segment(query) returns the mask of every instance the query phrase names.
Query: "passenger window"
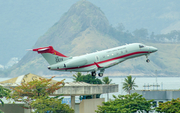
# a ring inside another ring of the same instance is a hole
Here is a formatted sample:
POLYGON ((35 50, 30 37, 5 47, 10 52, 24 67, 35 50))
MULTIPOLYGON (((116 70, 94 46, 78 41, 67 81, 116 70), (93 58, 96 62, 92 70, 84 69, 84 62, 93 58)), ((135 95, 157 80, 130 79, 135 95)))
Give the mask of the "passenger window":
POLYGON ((123 54, 123 51, 121 51, 121 54, 123 54))

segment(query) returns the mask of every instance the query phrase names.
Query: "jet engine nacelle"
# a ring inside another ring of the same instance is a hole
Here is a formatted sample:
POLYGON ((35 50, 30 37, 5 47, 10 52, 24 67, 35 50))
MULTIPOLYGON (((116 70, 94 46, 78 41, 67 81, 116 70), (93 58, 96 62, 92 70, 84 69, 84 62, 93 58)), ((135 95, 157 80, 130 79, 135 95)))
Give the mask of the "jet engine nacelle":
POLYGON ((87 64, 87 59, 85 58, 80 58, 76 59, 72 59, 68 61, 65 63, 64 62, 64 67, 68 68, 73 67, 77 67, 82 66, 86 64, 87 64))

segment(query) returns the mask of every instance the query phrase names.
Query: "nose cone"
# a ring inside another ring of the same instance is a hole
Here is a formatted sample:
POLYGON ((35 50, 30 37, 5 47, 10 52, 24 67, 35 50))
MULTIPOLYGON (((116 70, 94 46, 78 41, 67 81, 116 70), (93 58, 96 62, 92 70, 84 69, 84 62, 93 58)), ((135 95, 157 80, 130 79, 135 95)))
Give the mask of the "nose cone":
POLYGON ((51 69, 50 65, 49 67, 48 65, 48 69, 51 69))
POLYGON ((155 52, 159 50, 158 49, 154 47, 151 47, 151 52, 155 52))

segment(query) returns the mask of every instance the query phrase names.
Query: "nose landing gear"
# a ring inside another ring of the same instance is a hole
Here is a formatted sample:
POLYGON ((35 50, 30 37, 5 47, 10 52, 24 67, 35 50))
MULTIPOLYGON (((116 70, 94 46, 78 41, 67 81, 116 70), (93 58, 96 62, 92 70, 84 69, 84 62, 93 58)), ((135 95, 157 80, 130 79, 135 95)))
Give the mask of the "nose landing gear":
POLYGON ((148 63, 151 61, 149 60, 147 54, 146 56, 147 60, 145 61, 148 63))
POLYGON ((148 59, 145 61, 148 63, 151 61, 148 59))

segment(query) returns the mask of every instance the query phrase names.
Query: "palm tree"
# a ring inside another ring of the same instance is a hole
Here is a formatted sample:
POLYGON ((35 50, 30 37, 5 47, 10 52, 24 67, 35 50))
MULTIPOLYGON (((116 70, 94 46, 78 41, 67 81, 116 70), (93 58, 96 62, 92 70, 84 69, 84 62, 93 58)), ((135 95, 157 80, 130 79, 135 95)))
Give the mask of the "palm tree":
MULTIPOLYGON (((11 91, 10 90, 5 88, 2 86, 0 86, 0 98, 7 97, 10 97, 10 93, 11 91)), ((0 99, 0 104, 4 105, 4 102, 0 99)))
MULTIPOLYGON (((102 80, 103 84, 110 84, 112 81, 113 80, 108 78, 110 77, 104 77, 102 80)), ((107 93, 107 100, 109 100, 109 93, 107 93)))
POLYGON ((74 78, 72 79, 76 82, 80 81, 80 77, 82 76, 82 73, 78 72, 74 75, 73 76, 74 78))
POLYGON ((109 77, 104 77, 102 80, 104 85, 105 84, 110 84, 112 80, 113 79, 109 79, 109 77))
POLYGON ((136 85, 135 86, 135 82, 134 82, 136 78, 135 77, 132 81, 132 76, 130 74, 129 77, 128 75, 126 79, 125 77, 125 82, 123 82, 123 89, 130 94, 130 90, 133 90, 131 89, 135 90, 135 87, 139 87, 136 85))

